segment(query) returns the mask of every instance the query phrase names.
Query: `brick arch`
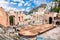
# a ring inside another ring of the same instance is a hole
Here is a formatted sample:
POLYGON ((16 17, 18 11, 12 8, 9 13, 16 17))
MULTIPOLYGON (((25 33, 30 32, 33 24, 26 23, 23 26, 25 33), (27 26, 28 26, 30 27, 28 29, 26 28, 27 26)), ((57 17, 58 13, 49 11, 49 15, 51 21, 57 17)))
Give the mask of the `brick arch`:
POLYGON ((49 24, 52 24, 52 20, 53 21, 51 16, 50 18, 49 16, 49 24))
POLYGON ((11 25, 15 25, 15 16, 14 15, 10 15, 9 18, 9 24, 11 25))

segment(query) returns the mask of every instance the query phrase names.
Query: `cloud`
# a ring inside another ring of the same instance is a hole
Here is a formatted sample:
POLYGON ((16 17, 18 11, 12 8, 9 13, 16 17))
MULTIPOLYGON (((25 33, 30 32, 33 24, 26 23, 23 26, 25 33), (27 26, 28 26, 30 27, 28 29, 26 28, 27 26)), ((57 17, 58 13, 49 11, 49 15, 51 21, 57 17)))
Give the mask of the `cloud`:
POLYGON ((22 3, 26 3, 22 0, 21 2, 22 3))
POLYGON ((19 5, 17 6, 22 6, 25 2, 22 0, 18 2, 21 2, 17 4, 19 5))
POLYGON ((26 10, 28 13, 30 11, 30 7, 27 7, 26 10))
POLYGON ((25 11, 25 9, 21 9, 21 11, 25 11))
MULTIPOLYGON (((9 6, 9 2, 8 2, 4 0, 0 0, 0 7, 4 8, 6 12, 7 11, 8 11, 12 9, 13 10, 20 11, 17 9, 9 6)), ((10 2, 13 4, 16 4, 12 2, 10 2)))
POLYGON ((25 2, 23 0, 21 1, 20 2, 19 4, 18 2, 18 6, 22 6, 25 2))
POLYGON ((21 0, 12 0, 15 1, 23 1, 21 0))
POLYGON ((32 4, 30 3, 26 6, 30 6, 32 4))
POLYGON ((16 8, 10 7, 9 5, 8 9, 7 7, 5 11, 13 10, 16 11, 21 11, 16 8))
POLYGON ((19 2, 18 6, 22 6, 24 4, 20 3, 19 2))
POLYGON ((30 6, 32 4, 27 2, 23 5, 26 6, 30 6))
POLYGON ((27 10, 31 8, 29 7, 26 8, 27 10))
POLYGON ((27 2, 23 5, 26 6, 28 5, 28 2, 27 2))
POLYGON ((11 7, 10 8, 9 6, 8 11, 10 10, 19 11, 25 11, 25 9, 23 8, 19 9, 11 7))
POLYGON ((29 0, 31 1, 33 0, 29 0))
POLYGON ((24 1, 22 0, 13 0, 14 2, 18 1, 16 2, 24 3, 24 1))
POLYGON ((4 9, 8 8, 9 3, 4 0, 0 0, 0 7, 3 7, 4 9))
POLYGON ((10 0, 0 0, 0 7, 2 7, 7 10, 13 9, 18 11, 28 11, 34 7, 38 6, 42 3, 47 3, 46 0, 28 0, 30 1, 24 0, 13 0, 13 2, 10 2, 10 0), (13 6, 11 6, 12 4, 13 6), (22 5, 22 9, 21 7, 22 5), (25 1, 26 1, 26 2, 25 3, 25 1), (17 2, 18 2, 18 3, 17 4, 17 2), (10 5, 9 6, 9 4, 10 4, 10 5), (13 5, 13 4, 14 4, 15 5, 13 5), (15 7, 15 6, 16 6, 17 7, 15 7), (25 6, 27 7, 24 7, 25 6), (33 7, 32 8, 32 6, 33 6, 33 7), (21 8, 21 9, 20 10, 20 8, 21 8), (13 8, 13 7, 14 7, 14 8, 13 8))
POLYGON ((46 0, 34 0, 34 5, 35 3, 38 7, 40 4, 44 4, 45 3, 46 4, 47 3, 46 0))
POLYGON ((10 2, 10 4, 18 4, 15 2, 10 2))
POLYGON ((38 4, 40 2, 37 0, 32 1, 36 4, 38 4))

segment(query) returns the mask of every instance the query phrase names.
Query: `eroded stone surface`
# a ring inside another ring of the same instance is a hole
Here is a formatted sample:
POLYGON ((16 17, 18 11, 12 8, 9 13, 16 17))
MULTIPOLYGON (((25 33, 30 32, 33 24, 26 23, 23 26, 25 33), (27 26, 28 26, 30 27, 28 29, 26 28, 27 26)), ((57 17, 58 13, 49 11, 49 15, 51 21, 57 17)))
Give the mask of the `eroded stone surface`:
POLYGON ((45 38, 51 38, 55 40, 60 40, 60 27, 57 27, 44 33, 39 36, 41 36, 45 38))

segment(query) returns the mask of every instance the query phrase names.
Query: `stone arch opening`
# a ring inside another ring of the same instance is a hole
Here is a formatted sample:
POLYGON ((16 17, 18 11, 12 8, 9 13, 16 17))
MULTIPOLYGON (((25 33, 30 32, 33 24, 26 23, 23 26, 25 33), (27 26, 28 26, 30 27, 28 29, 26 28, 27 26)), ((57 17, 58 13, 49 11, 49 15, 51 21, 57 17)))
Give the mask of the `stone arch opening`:
POLYGON ((9 21, 10 25, 15 25, 15 21, 14 17, 16 16, 9 16, 9 21))
POLYGON ((49 17, 49 24, 52 24, 52 17, 49 17))

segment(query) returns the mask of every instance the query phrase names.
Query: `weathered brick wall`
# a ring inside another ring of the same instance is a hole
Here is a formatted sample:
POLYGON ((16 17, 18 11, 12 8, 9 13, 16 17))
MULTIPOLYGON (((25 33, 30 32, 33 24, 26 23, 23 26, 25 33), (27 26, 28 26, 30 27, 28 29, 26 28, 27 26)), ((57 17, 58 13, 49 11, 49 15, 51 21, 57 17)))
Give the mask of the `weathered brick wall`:
POLYGON ((7 19, 6 12, 4 12, 4 11, 1 7, 0 10, 0 24, 6 27, 7 25, 7 19))

